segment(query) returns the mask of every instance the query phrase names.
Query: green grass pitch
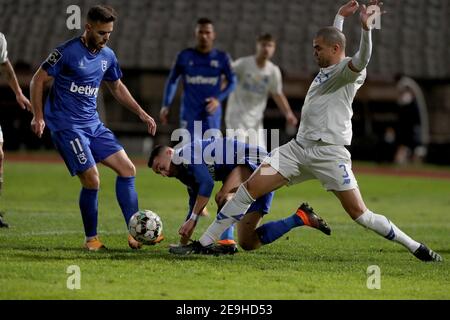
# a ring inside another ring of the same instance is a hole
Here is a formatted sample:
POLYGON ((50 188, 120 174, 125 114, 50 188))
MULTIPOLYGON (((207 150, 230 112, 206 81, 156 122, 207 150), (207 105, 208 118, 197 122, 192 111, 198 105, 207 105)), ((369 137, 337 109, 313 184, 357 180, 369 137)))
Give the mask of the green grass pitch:
MULTIPOLYGON (((158 245, 145 247, 140 251, 132 251, 127 245, 125 224, 116 201, 114 187, 115 176, 111 170, 100 166, 101 188, 99 200, 99 234, 109 250, 105 252, 92 253, 81 250, 84 237, 78 206, 79 184, 77 178, 70 178, 63 163, 53 164, 6 162, 4 191, 0 200, 0 209, 7 212, 6 219, 12 227, 0 230, 0 299, 302 299, 450 299, 450 180, 356 174, 368 208, 385 215, 414 238, 425 243, 442 255, 445 261, 441 263, 424 263, 419 261, 398 244, 385 240, 352 222, 333 195, 324 191, 316 180, 278 191, 275 196, 271 212, 263 221, 274 220, 291 214, 301 202, 306 201, 327 220, 332 229, 331 237, 306 227, 295 229, 274 243, 252 252, 240 251, 237 255, 217 257, 192 255, 183 258, 168 254, 168 244, 177 242, 177 231, 186 213, 187 199, 185 189, 178 181, 157 176, 143 166, 138 166, 137 187, 141 208, 154 210, 163 218, 166 240, 158 245), (81 271, 81 289, 69 290, 66 285, 69 275, 66 271, 69 265, 78 265, 81 271), (367 268, 373 265, 379 266, 381 273, 381 289, 367 289, 367 268)), ((211 201, 208 207, 211 215, 201 221, 194 235, 197 239, 212 221, 216 207, 211 201)))

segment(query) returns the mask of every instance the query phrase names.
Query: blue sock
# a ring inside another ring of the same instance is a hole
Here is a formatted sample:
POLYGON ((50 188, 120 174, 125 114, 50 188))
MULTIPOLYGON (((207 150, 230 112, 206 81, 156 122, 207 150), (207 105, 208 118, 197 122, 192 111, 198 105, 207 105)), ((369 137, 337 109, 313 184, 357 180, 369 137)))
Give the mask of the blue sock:
POLYGON ((97 235, 98 210, 98 189, 85 189, 84 186, 81 190, 79 200, 79 205, 82 217, 86 237, 92 237, 97 235))
POLYGON ((263 225, 256 229, 256 231, 259 236, 261 243, 264 245, 271 243, 279 238, 292 229, 300 226, 304 225, 302 220, 295 212, 294 214, 284 219, 269 222, 263 225))
POLYGON ((220 238, 220 240, 234 240, 234 225, 231 226, 223 232, 220 238))
POLYGON ((118 176, 116 180, 116 197, 118 202, 120 206, 127 225, 132 215, 138 211, 138 197, 137 193, 135 189, 135 177, 122 177, 118 176))

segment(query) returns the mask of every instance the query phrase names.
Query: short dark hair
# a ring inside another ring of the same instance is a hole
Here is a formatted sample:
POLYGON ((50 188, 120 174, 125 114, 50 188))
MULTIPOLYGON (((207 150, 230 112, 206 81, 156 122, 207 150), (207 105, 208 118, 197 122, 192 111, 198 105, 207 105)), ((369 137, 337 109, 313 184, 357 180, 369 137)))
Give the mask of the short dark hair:
POLYGON ((161 154, 167 147, 168 146, 160 145, 156 145, 151 152, 148 162, 147 166, 150 168, 152 168, 155 158, 161 154))
POLYGON ((110 6, 106 5, 97 5, 95 6, 90 8, 88 12, 87 17, 88 22, 96 22, 107 23, 115 21, 117 18, 117 14, 115 10, 110 6))
POLYGON ((197 20, 197 25, 202 25, 209 24, 213 25, 213 21, 210 19, 206 17, 202 17, 197 20))
POLYGON ((344 34, 338 29, 332 26, 328 27, 325 27, 320 29, 316 34, 315 38, 317 38, 322 37, 327 45, 332 46, 336 44, 337 44, 343 49, 345 49, 346 45, 346 38, 344 34))
POLYGON ((257 38, 257 42, 276 42, 276 40, 273 35, 272 35, 269 33, 262 33, 264 34, 260 34, 257 38))

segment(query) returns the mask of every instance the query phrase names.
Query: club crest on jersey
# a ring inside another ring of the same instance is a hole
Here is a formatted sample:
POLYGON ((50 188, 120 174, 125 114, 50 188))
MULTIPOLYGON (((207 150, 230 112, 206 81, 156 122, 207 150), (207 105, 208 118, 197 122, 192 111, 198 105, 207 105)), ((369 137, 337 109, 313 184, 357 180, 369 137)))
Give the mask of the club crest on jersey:
POLYGON ((86 67, 83 60, 80 60, 78 64, 78 67, 81 69, 85 69, 86 67))
POLYGON ((105 72, 107 69, 107 60, 101 60, 102 71, 105 72))
POLYGON ((219 66, 219 61, 217 60, 211 60, 210 65, 211 67, 218 68, 219 66))
POLYGON ((46 60, 46 62, 53 66, 61 59, 62 55, 56 48, 48 57, 46 60))
POLYGON ((325 72, 320 71, 319 73, 314 80, 314 82, 321 84, 329 79, 329 74, 323 73, 325 72))
POLYGON ((79 154, 78 153, 77 157, 80 164, 85 164, 87 162, 87 158, 84 152, 83 152, 79 154))

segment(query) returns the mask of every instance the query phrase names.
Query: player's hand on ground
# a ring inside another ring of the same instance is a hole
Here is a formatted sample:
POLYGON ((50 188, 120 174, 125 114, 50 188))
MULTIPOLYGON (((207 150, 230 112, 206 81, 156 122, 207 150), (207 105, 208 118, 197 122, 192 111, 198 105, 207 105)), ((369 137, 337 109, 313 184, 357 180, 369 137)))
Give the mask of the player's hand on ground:
POLYGON ((286 120, 288 124, 288 125, 296 127, 298 123, 298 120, 296 116, 291 112, 286 115, 286 120))
POLYGON ((182 225, 178 232, 182 237, 189 238, 191 237, 196 225, 196 221, 189 219, 182 225))
POLYGON ((359 6, 359 5, 358 1, 354 0, 352 0, 350 1, 341 7, 340 8, 338 12, 338 14, 344 17, 348 17, 352 15, 358 10, 359 6))
POLYGON ((152 117, 145 113, 143 113, 140 117, 140 118, 143 122, 147 124, 148 130, 149 133, 154 136, 155 135, 157 126, 155 121, 152 117))
POLYGON ((217 109, 219 107, 220 103, 217 98, 211 97, 206 99, 207 104, 206 109, 209 114, 213 114, 217 109))
POLYGON ((45 123, 44 119, 38 119, 35 117, 34 116, 31 122, 31 128, 34 133, 40 138, 41 138, 45 127, 45 123))
POLYGON ((164 125, 168 124, 169 107, 162 107, 160 111, 160 115, 159 115, 161 123, 164 125))
POLYGON ((29 100, 22 94, 20 94, 16 96, 16 100, 20 107, 25 110, 25 109, 31 112, 31 104, 29 100))
POLYGON ((367 31, 371 29, 371 22, 375 19, 377 15, 380 16, 386 13, 386 11, 382 11, 381 8, 383 4, 383 3, 378 0, 373 0, 369 1, 368 6, 364 5, 364 4, 360 6, 360 19, 362 26, 363 29, 367 30, 367 31), (369 6, 377 6, 381 9, 379 10, 369 10, 367 9, 371 7, 369 6))

